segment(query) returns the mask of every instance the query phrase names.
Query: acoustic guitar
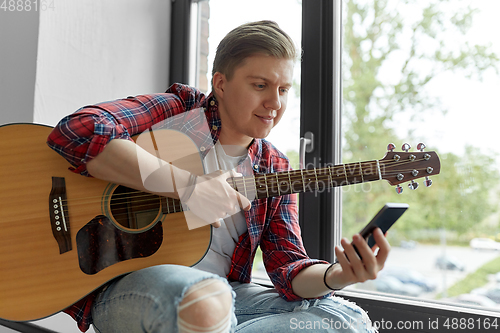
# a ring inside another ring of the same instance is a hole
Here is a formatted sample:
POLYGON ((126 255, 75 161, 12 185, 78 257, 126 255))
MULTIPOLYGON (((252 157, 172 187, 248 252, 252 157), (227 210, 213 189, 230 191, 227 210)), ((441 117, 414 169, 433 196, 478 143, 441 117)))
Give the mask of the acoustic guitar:
MULTIPOLYGON (((193 266, 204 257, 211 243, 212 227, 203 221, 203 227, 189 230, 185 218, 197 219, 191 212, 182 210, 179 200, 153 195, 93 178, 84 177, 68 170, 68 163, 45 144, 52 127, 34 124, 11 124, 0 127, 0 255, 0 318, 15 321, 28 321, 46 317, 66 308, 114 278, 133 271, 159 264, 174 264, 193 266)), ((411 181, 410 187, 416 187, 413 179, 426 177, 426 185, 432 184, 428 177, 440 173, 440 162, 436 152, 395 152, 393 145, 383 159, 317 168, 239 177, 228 180, 235 189, 249 198, 265 198, 385 179, 400 190, 400 183, 411 181)), ((201 156, 194 142, 182 133, 171 130, 160 130, 155 133, 156 141, 169 140, 169 150, 161 153, 162 158, 178 167, 199 175, 203 174, 201 156)), ((146 150, 156 153, 150 144, 140 145, 146 150)))

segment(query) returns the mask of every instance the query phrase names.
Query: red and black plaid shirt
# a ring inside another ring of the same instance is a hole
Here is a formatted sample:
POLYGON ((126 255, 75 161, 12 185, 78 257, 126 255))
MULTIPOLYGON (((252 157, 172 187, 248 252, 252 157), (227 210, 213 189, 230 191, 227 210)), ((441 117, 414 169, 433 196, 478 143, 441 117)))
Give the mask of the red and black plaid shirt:
MULTIPOLYGON (((181 114, 174 126, 189 135, 203 152, 203 147, 210 147, 218 140, 221 124, 216 100, 211 96, 206 96, 196 89, 176 83, 164 93, 138 96, 85 107, 62 119, 52 132, 48 138, 48 145, 71 163, 74 172, 87 176, 86 163, 99 154, 110 140, 117 138, 131 140, 131 136, 141 133, 159 122, 181 114), (206 126, 204 121, 200 121, 200 113, 204 113, 209 126, 210 135, 204 135, 199 126, 206 126)), ((291 280, 304 268, 323 261, 310 259, 306 253, 301 240, 295 195, 285 195, 280 197, 254 200, 250 211, 245 212, 248 231, 241 236, 233 254, 232 262, 228 279, 247 283, 251 281, 252 265, 257 248, 260 244, 267 272, 276 289, 283 298, 290 301, 301 299, 292 292, 291 280)), ((262 139, 255 139, 248 152, 255 173, 265 173, 289 170, 290 166, 287 158, 270 143, 262 139)), ((64 311, 76 320, 81 331, 85 332, 92 323, 91 310, 95 296, 94 292, 64 311)))

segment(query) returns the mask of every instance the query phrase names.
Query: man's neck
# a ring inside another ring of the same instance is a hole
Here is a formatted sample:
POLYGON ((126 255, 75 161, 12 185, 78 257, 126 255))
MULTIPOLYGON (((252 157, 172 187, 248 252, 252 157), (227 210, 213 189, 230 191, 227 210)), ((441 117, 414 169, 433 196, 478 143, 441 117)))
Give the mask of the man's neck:
POLYGON ((223 148, 226 155, 236 157, 238 157, 246 154, 251 143, 246 146, 231 144, 225 144, 223 140, 219 140, 219 142, 223 148))
POLYGON ((221 128, 221 132, 219 136, 219 141, 223 146, 226 153, 231 156, 240 156, 242 151, 246 151, 252 143, 254 139, 249 137, 243 137, 239 138, 227 136, 221 128), (235 151, 235 154, 231 153, 235 151))

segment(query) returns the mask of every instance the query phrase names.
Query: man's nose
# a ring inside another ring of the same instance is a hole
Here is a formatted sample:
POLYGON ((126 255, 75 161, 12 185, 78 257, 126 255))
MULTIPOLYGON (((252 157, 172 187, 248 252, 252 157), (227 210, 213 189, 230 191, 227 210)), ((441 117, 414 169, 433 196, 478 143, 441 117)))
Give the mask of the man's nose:
POLYGON ((281 108, 281 101, 279 91, 280 90, 274 91, 275 90, 271 91, 267 97, 265 102, 265 106, 267 109, 276 110, 280 110, 281 108))

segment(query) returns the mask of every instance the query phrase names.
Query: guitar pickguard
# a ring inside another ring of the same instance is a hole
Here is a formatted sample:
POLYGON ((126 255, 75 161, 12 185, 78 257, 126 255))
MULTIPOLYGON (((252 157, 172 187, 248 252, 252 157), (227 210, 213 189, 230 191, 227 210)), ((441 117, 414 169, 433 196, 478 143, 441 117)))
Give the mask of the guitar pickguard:
POLYGON ((97 216, 77 232, 76 239, 80 269, 86 274, 91 275, 95 274, 107 267, 126 260, 151 256, 160 248, 163 240, 163 229, 161 221, 157 223, 151 228, 143 232, 127 232, 117 228, 109 218, 103 215, 97 216))

